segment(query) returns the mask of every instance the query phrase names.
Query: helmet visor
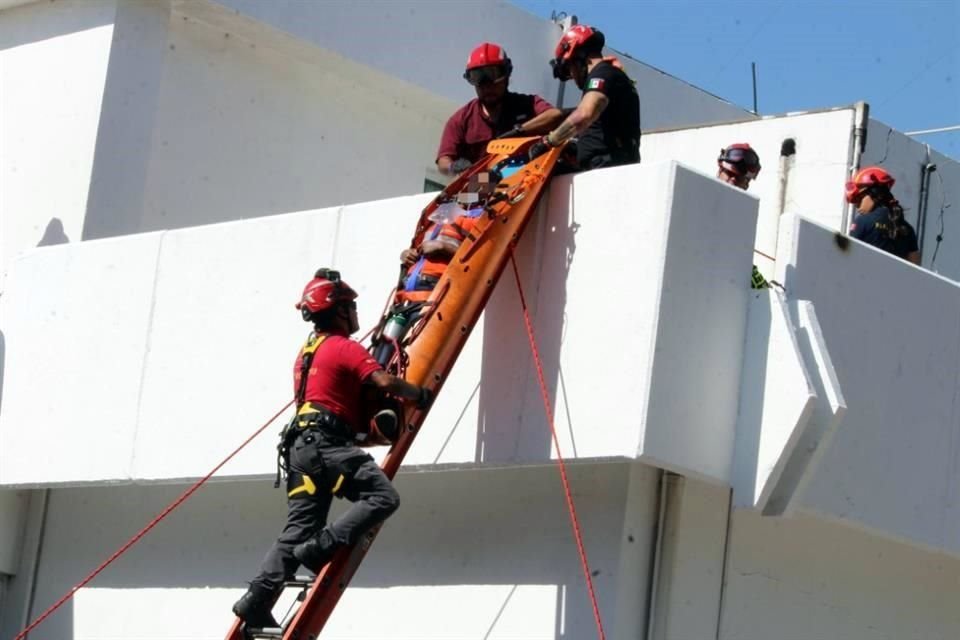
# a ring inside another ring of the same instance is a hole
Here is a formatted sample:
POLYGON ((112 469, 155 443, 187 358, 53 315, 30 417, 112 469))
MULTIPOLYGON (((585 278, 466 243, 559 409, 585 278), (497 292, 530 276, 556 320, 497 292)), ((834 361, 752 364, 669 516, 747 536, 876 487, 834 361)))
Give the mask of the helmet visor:
POLYGON ((477 86, 495 83, 503 81, 507 78, 506 68, 502 65, 488 65, 486 66, 469 69, 464 73, 464 77, 470 85, 477 86))

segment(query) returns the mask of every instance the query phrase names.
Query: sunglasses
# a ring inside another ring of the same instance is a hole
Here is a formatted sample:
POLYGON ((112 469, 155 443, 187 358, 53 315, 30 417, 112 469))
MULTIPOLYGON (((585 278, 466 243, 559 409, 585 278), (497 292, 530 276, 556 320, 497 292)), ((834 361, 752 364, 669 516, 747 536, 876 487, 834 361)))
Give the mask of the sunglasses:
POLYGON ((507 74, 505 68, 501 65, 489 65, 487 66, 474 68, 466 71, 463 76, 470 85, 477 86, 491 84, 501 82, 507 78, 507 74))

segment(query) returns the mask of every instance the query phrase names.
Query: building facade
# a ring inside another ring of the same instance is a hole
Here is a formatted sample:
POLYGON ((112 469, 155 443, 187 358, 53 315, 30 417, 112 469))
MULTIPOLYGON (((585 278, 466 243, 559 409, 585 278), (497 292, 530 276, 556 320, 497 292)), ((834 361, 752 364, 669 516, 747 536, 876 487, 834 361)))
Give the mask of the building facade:
MULTIPOLYGON (((870 119, 859 106, 763 120, 637 61, 626 61, 642 95, 643 164, 555 179, 517 250, 607 637, 619 639, 951 639, 960 635, 959 392, 960 254, 933 223, 957 194, 957 164, 870 119), (912 223, 926 217, 923 270, 837 235, 844 223, 843 183, 852 168, 882 161, 897 171, 899 196, 912 223), (765 168, 748 194, 713 181, 717 149, 737 140, 759 149, 765 168), (784 287, 759 293, 746 287, 753 262, 784 287)), ((460 78, 462 61, 475 42, 497 40, 515 61, 514 88, 555 99, 560 91, 545 63, 561 29, 504 3, 175 1, 0 2, 2 296, 0 305, 0 637, 13 637, 288 401, 290 365, 306 330, 291 304, 316 266, 337 266, 359 292, 361 324, 373 324, 391 287, 397 259, 424 204, 442 122, 472 91, 460 78)), ((512 277, 501 280, 396 480, 404 505, 383 531, 323 634, 323 638, 590 638, 596 635, 512 277)), ((31 639, 218 638, 226 634, 232 604, 281 526, 285 499, 272 486, 273 426, 187 502, 30 635, 31 639)))

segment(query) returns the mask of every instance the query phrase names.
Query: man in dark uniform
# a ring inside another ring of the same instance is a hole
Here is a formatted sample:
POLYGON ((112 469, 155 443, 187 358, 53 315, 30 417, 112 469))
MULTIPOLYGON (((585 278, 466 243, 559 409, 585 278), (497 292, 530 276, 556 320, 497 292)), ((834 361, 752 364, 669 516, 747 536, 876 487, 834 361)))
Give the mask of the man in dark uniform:
MULTIPOLYGON (((233 607, 233 611, 250 628, 278 627, 270 611, 285 581, 293 577, 299 564, 317 573, 341 546, 353 544, 365 533, 388 517, 399 507, 399 495, 373 457, 355 445, 364 414, 362 396, 366 385, 426 407, 431 399, 430 391, 386 373, 360 344, 348 337, 358 329, 355 291, 339 279, 339 272, 321 268, 306 286, 297 307, 306 321, 314 322, 314 329, 294 365, 294 386, 297 397, 297 415, 283 441, 289 444, 287 485, 288 511, 285 527, 263 561, 259 574, 250 584, 250 588, 233 607), (325 524, 333 497, 349 499, 353 505, 333 523, 325 524)), ((380 412, 394 421, 378 423, 382 430, 397 429, 394 412, 380 412)))
POLYGON ((512 72, 512 63, 501 46, 491 43, 483 43, 471 51, 463 77, 475 88, 477 96, 453 114, 446 123, 437 154, 436 164, 441 173, 456 176, 484 156, 487 144, 496 137, 507 136, 515 137, 544 134, 564 119, 561 112, 538 95, 518 94, 509 91, 509 79, 512 72))
POLYGON ((583 93, 580 103, 561 124, 530 150, 531 157, 535 157, 550 147, 558 146, 575 136, 579 136, 577 143, 577 169, 586 170, 639 162, 640 120, 639 96, 634 84, 615 57, 604 57, 602 51, 605 40, 602 33, 586 25, 575 25, 565 33, 555 49, 556 58, 551 61, 554 75, 563 82, 572 78, 583 93))
MULTIPOLYGON (((735 143, 721 150, 717 160, 718 167, 717 178, 725 183, 745 191, 749 189, 750 184, 759 174, 761 166, 758 154, 748 143, 735 143)), ((751 288, 756 289, 770 288, 770 284, 761 273, 756 265, 752 265, 751 288)))
POLYGON ((895 181, 891 175, 880 167, 868 167, 858 172, 853 179, 846 183, 846 200, 857 208, 859 213, 850 226, 850 236, 858 239, 920 266, 921 260, 916 234, 912 226, 905 220, 902 207, 892 194, 891 189, 895 181))

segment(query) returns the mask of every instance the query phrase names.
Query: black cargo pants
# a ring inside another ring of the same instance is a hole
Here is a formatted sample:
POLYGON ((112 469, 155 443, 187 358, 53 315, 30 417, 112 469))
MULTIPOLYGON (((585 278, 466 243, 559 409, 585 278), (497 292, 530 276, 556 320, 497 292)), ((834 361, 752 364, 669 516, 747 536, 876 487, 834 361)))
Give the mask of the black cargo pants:
POLYGON ((299 563, 293 555, 293 548, 321 532, 325 526, 333 497, 345 498, 353 503, 347 511, 326 528, 339 545, 351 545, 373 527, 387 519, 399 506, 399 495, 387 477, 369 454, 350 443, 331 437, 316 429, 309 429, 298 435, 290 451, 290 472, 287 479, 288 510, 286 524, 279 537, 264 559, 259 575, 251 582, 276 591, 284 581, 294 576, 299 563))

